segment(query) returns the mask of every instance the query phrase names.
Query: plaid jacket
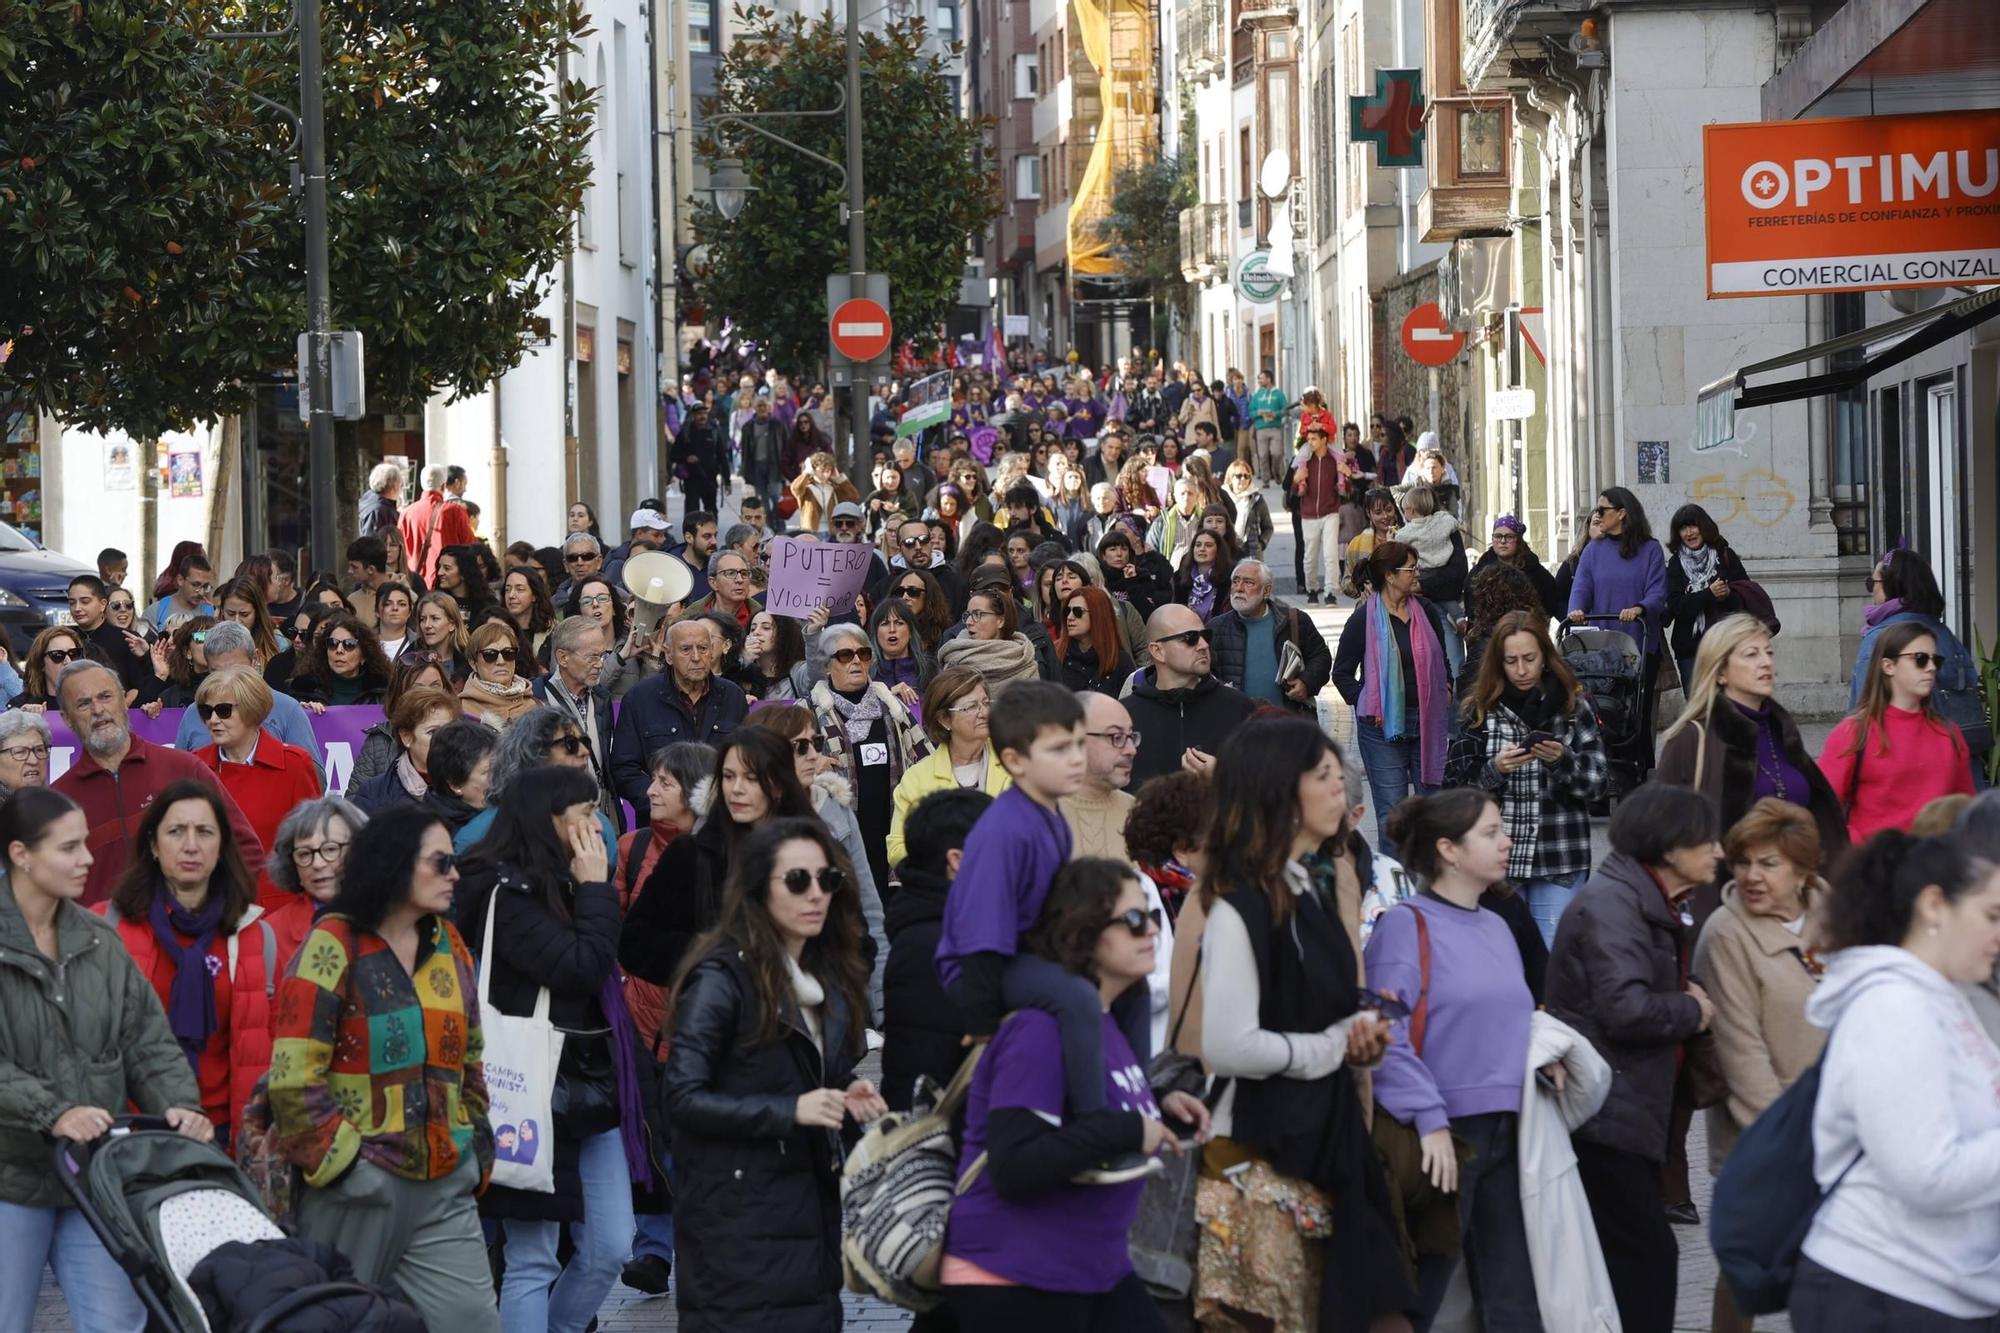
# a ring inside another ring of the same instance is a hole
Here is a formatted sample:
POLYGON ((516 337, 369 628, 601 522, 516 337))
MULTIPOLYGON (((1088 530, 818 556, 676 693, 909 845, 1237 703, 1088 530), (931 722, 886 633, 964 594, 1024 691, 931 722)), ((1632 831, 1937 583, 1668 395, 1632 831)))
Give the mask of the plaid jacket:
POLYGON ((278 995, 268 1090, 281 1151, 304 1172, 307 1184, 324 1185, 343 1174, 358 1156, 405 1180, 434 1180, 450 1175, 468 1151, 476 1154, 484 1181, 492 1162, 475 971, 469 951, 453 925, 433 917, 428 938, 420 941, 415 973, 407 972, 383 939, 335 913, 321 917, 298 951, 278 995))
POLYGON ((1503 703, 1496 703, 1480 725, 1467 721, 1452 743, 1447 762, 1446 785, 1475 787, 1492 793, 1499 801, 1506 830, 1513 843, 1509 858, 1509 876, 1517 882, 1567 878, 1592 867, 1588 804, 1609 794, 1609 770, 1598 721, 1587 697, 1579 695, 1563 741, 1567 754, 1553 767, 1536 761, 1503 775, 1493 761, 1503 750, 1522 745, 1530 729, 1503 703))

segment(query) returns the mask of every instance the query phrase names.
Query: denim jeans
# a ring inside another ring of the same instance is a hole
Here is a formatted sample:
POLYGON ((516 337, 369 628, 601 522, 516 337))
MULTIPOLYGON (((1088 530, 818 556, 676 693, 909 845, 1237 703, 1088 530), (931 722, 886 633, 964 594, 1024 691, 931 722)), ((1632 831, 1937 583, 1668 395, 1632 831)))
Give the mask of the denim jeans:
POLYGON ((1564 910, 1590 875, 1586 869, 1564 879, 1545 880, 1537 879, 1524 884, 1520 890, 1528 904, 1531 915, 1546 945, 1552 949, 1556 929, 1564 910))
POLYGON ((637 1217, 631 1258, 655 1257, 663 1259, 671 1265, 674 1259, 674 1236, 673 1215, 669 1213, 642 1214, 637 1217))
MULTIPOLYGON (((1435 603, 1442 627, 1441 641, 1447 659, 1448 679, 1454 683, 1458 680, 1463 664, 1466 645, 1456 626, 1457 620, 1465 615, 1464 604, 1460 601, 1442 601, 1435 603)), ((1453 709, 1454 716, 1458 710, 1453 709)))
POLYGON ((45 1268, 52 1268, 65 1298, 75 1333, 143 1333, 147 1322, 145 1310, 127 1277, 75 1208, 36 1208, 0 1201, 0 1328, 23 1331, 31 1327, 45 1268))
POLYGON ((1381 727, 1372 720, 1356 718, 1355 731, 1369 787, 1369 797, 1378 830, 1390 811, 1413 791, 1417 794, 1428 794, 1438 789, 1435 785, 1421 783, 1421 750, 1415 714, 1410 713, 1402 737, 1395 740, 1387 739, 1381 727))
POLYGON ((571 1225, 575 1251, 567 1267, 559 1267, 556 1258, 562 1222, 502 1220, 507 1262, 500 1298, 501 1324, 507 1333, 582 1333, 617 1281, 633 1246, 634 1220, 631 1199, 631 1175, 617 1129, 582 1139, 577 1157, 584 1202, 584 1221, 571 1225))
MULTIPOLYGON (((1464 1259, 1484 1333, 1543 1333, 1527 1241, 1520 1188, 1517 1134, 1519 1117, 1510 1112, 1462 1115, 1450 1123, 1454 1138, 1472 1147, 1472 1155, 1461 1167, 1458 1190, 1464 1259)), ((1417 1328, 1427 1329, 1437 1312, 1459 1259, 1448 1256, 1425 1256, 1419 1260, 1419 1294, 1423 1317, 1417 1328)))

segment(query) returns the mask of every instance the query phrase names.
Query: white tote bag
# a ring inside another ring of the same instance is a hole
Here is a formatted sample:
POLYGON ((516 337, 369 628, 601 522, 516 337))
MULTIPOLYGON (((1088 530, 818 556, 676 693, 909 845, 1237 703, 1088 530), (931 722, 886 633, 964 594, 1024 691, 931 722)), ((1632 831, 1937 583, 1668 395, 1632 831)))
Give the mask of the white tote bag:
POLYGON ((546 986, 539 991, 532 1016, 520 1017, 500 1013, 489 1003, 490 976, 493 965, 493 934, 498 889, 487 907, 479 972, 478 996, 484 1045, 484 1073, 489 1101, 488 1118, 496 1144, 491 1184, 530 1192, 553 1193, 554 1148, 551 1104, 565 1035, 549 1021, 550 995, 546 986))

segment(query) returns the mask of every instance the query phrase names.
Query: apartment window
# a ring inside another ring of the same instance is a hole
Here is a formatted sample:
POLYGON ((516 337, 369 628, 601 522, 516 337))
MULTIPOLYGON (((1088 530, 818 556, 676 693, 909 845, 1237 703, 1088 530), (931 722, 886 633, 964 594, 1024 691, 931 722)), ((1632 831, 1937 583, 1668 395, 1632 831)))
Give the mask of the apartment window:
POLYGON ((1033 98, 1038 94, 1040 58, 1036 52, 1015 54, 1013 72, 1014 83, 1013 96, 1017 98, 1033 98))
POLYGON ((1252 197, 1252 183, 1255 177, 1252 153, 1252 130, 1246 125, 1239 130, 1239 156, 1238 198, 1246 201, 1252 197))
POLYGON ((691 52, 706 53, 713 49, 714 31, 714 0, 687 0, 689 21, 689 48, 691 52))
POLYGON ((954 112, 962 114, 962 104, 961 100, 962 84, 961 76, 955 75, 945 75, 944 79, 949 103, 954 112))
POLYGON ((1014 161, 1014 176, 1015 200, 1040 200, 1042 184, 1042 166, 1040 158, 1032 154, 1017 155, 1014 161))
POLYGON ((937 23, 938 34, 947 42, 958 41, 960 25, 958 5, 954 3, 939 4, 937 23))
POLYGON ((1265 59, 1274 61, 1288 59, 1291 53, 1290 43, 1291 35, 1289 29, 1273 28, 1265 32, 1265 59))

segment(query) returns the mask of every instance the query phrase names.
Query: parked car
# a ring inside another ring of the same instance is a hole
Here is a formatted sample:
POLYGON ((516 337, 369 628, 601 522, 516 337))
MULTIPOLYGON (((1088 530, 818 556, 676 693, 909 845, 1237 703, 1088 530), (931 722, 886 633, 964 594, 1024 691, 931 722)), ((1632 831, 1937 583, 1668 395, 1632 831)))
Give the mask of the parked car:
POLYGON ((69 580, 80 574, 95 574, 95 567, 45 548, 13 526, 0 521, 0 628, 6 633, 15 661, 22 661, 38 632, 52 625, 71 622, 67 602, 69 580))

